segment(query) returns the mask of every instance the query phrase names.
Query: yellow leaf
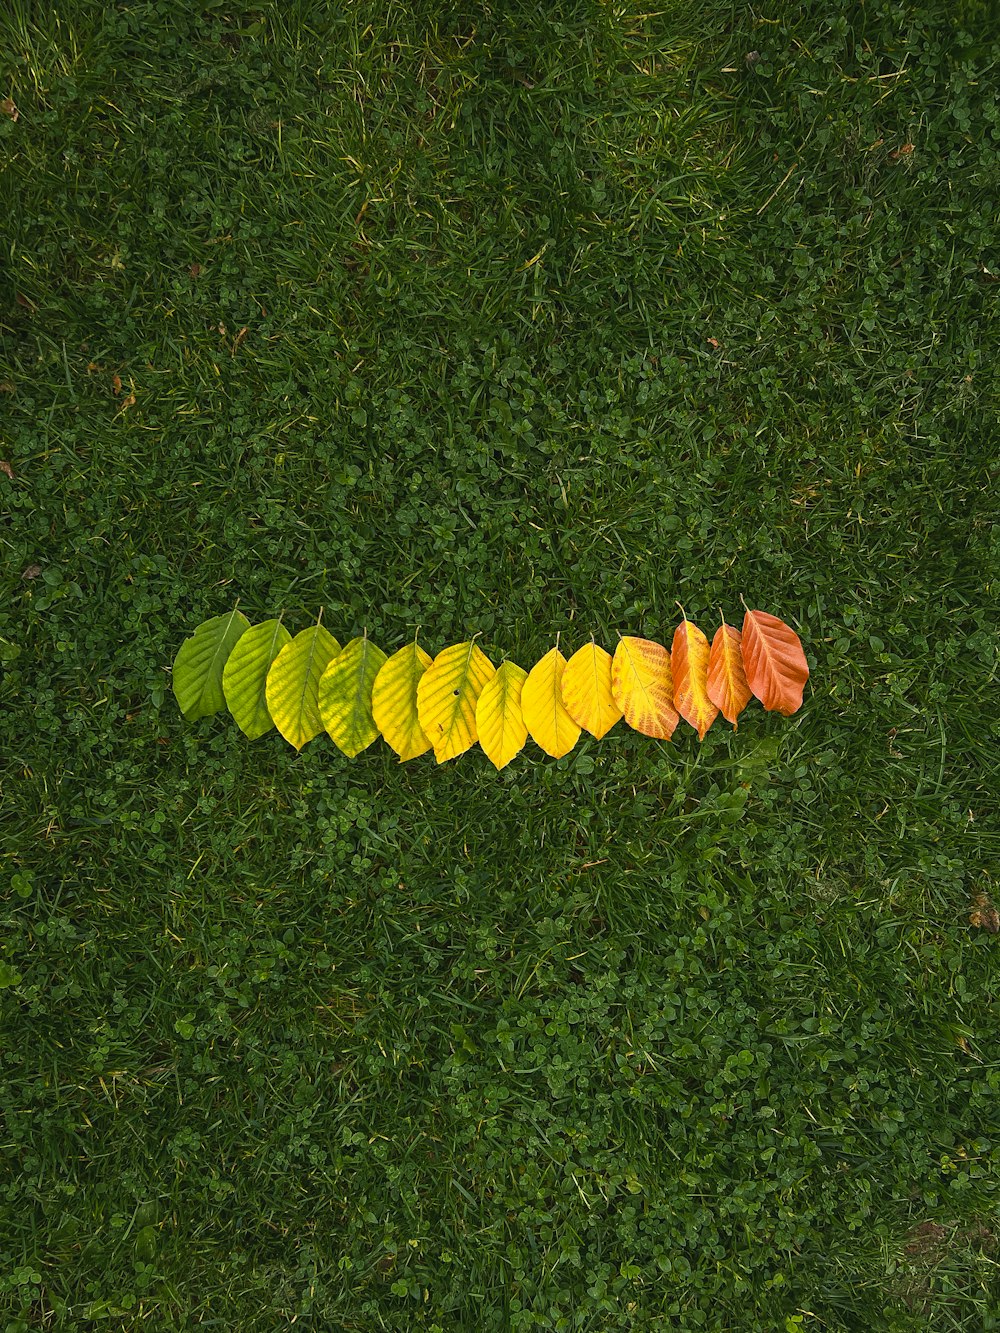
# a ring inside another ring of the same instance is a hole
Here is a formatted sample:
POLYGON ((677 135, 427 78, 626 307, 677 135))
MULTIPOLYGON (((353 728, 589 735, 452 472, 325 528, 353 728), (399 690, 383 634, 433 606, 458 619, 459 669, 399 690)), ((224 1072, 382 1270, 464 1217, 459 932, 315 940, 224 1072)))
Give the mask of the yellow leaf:
POLYGON ((476 723, 481 747, 498 770, 506 766, 522 749, 527 739, 527 731, 521 711, 521 691, 528 674, 512 661, 505 661, 483 688, 476 706, 476 723))
POLYGON ((561 697, 566 710, 575 722, 598 739, 602 739, 622 716, 622 711, 615 700, 612 689, 612 659, 606 650, 592 642, 577 651, 567 662, 561 681, 561 697))
POLYGON ((531 669, 522 687, 521 702, 523 719, 530 735, 542 750, 554 758, 561 758, 573 748, 580 734, 580 728, 565 709, 561 695, 561 682, 567 660, 556 646, 531 669))
POLYGON ((318 688, 320 679, 329 663, 340 651, 339 642, 321 625, 317 624, 295 636, 280 652, 271 666, 266 679, 266 697, 268 709, 277 728, 284 738, 298 750, 323 730, 318 704, 318 688))
POLYGON ((432 662, 432 658, 414 641, 390 656, 380 670, 374 682, 372 701, 373 720, 386 741, 403 762, 418 757, 431 748, 431 743, 420 726, 417 705, 417 688, 420 680, 432 662))
POLYGON ((706 636, 699 628, 685 618, 675 631, 672 644, 672 669, 675 692, 675 706, 680 715, 697 730, 701 742, 720 711, 707 694, 707 676, 710 651, 706 636))
POLYGON ((619 641, 612 664, 612 688, 615 699, 629 725, 644 735, 667 740, 671 738, 680 718, 674 706, 674 691, 670 655, 665 647, 648 639, 626 636, 619 641))
POLYGON ((421 728, 431 741, 439 764, 456 757, 470 748, 478 738, 476 723, 476 706, 484 685, 496 672, 491 662, 471 640, 442 650, 419 680, 417 688, 418 715, 421 728))
POLYGON ((318 700, 320 715, 326 730, 340 750, 349 758, 354 758, 377 738, 379 732, 372 714, 372 693, 375 679, 387 659, 383 651, 364 637, 352 641, 328 665, 320 681, 318 700))

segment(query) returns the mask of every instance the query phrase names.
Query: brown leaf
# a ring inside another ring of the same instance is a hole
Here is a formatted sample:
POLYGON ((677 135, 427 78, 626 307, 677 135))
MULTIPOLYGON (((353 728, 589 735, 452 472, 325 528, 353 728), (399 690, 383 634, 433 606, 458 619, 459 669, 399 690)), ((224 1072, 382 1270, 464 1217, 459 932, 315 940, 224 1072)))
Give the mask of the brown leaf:
POLYGON ((235 356, 235 353, 246 336, 248 332, 248 327, 244 326, 235 337, 232 350, 232 355, 235 356))
POLYGON ((10 463, 6 460, 0 459, 0 469, 10 480, 14 480, 14 473, 10 463))
POLYGON ((13 383, 7 380, 0 381, 0 392, 13 394, 15 390, 13 383))
POLYGON ((196 279, 202 273, 202 266, 196 262, 190 264, 188 269, 189 275, 192 279, 196 279))
POLYGON ((15 298, 18 305, 32 313, 37 309, 34 303, 22 293, 17 293, 15 298))
POLYGON ((42 571, 42 567, 37 564, 32 564, 25 568, 22 574, 23 580, 32 580, 38 577, 42 571))
POLYGON ((113 392, 116 396, 120 393, 122 386, 122 382, 119 375, 115 374, 112 380, 112 386, 113 392))
POLYGON ((1000 933, 1000 916, 989 895, 984 892, 979 892, 974 896, 972 909, 969 914, 970 925, 984 929, 992 934, 1000 933))
POLYGON ((889 154, 890 160, 894 161, 913 153, 914 145, 908 142, 901 145, 900 147, 889 154))
POLYGON ((11 119, 12 121, 17 122, 19 118, 19 113, 18 109, 13 101, 9 96, 0 100, 0 111, 11 119))
POLYGON ((122 400, 121 408, 121 412, 125 412, 135 405, 136 401, 136 396, 134 393, 130 393, 126 398, 122 400))
POLYGON ((904 1252, 908 1255, 916 1257, 925 1257, 928 1253, 937 1249, 948 1235, 947 1229, 931 1220, 927 1220, 912 1228, 904 1252))

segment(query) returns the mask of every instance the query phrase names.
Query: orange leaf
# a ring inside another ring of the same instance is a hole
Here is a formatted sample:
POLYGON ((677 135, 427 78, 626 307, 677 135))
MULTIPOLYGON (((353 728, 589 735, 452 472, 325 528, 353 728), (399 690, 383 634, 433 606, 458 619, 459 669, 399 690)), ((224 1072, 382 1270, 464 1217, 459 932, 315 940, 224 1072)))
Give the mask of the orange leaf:
POLYGON ((748 686, 768 711, 777 711, 786 716, 795 713, 802 706, 804 685, 809 675, 809 669, 799 638, 787 624, 769 613, 748 610, 745 615, 742 634, 742 655, 748 686))
POLYGON ((679 719, 673 704, 674 691, 669 651, 660 644, 641 638, 626 636, 619 641, 612 663, 612 688, 615 699, 629 725, 644 735, 666 740, 671 738, 679 719))
POLYGON ((674 685, 674 705, 680 715, 697 730, 701 742, 720 711, 707 693, 707 676, 710 651, 707 638, 703 632, 685 618, 675 631, 672 643, 672 670, 674 685))
POLYGON ((710 700, 719 707, 723 715, 733 726, 735 731, 738 727, 738 716, 753 696, 746 679, 741 650, 741 635, 739 630, 724 622, 715 633, 708 662, 707 691, 710 700))

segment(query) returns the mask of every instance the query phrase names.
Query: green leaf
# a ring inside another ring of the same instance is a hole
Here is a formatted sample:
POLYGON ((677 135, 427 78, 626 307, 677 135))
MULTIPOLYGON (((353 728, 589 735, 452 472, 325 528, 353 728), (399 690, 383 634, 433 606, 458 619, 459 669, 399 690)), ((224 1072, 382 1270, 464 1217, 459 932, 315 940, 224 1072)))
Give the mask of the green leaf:
POLYGON ((215 714, 224 707, 223 672, 229 656, 238 641, 250 627, 250 621, 235 608, 231 613, 204 621, 181 646, 174 661, 172 672, 173 691, 184 716, 190 721, 215 714))
POLYGON ((266 682, 266 700, 269 713, 282 736, 298 750, 322 731, 323 726, 318 707, 318 685, 327 665, 340 651, 340 644, 321 624, 301 632, 282 648, 270 668, 266 682))
POLYGON ((271 729, 274 724, 267 707, 266 692, 266 680, 271 665, 282 649, 292 641, 292 636, 278 619, 270 619, 245 632, 230 655, 223 673, 223 686, 226 704, 241 730, 252 740, 261 736, 271 729))
POLYGON ((319 710, 323 723, 334 742, 348 758, 353 758, 377 738, 379 730, 374 721, 372 710, 372 693, 375 679, 387 659, 386 654, 365 637, 353 640, 327 666, 319 686, 319 710))

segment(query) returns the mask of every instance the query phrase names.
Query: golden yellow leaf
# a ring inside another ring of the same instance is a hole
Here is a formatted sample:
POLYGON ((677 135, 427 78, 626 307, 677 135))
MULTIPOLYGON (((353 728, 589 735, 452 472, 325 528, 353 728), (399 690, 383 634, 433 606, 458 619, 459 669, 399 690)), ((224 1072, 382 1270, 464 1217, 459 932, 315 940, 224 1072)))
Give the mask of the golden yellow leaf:
POLYGON ((481 747, 498 770, 506 766, 520 751, 526 742, 527 732, 521 709, 521 692, 528 673, 512 661, 505 661, 483 688, 476 705, 476 723, 481 747))
POLYGON ((417 757, 431 748, 431 743, 420 726, 417 707, 417 685, 432 662, 432 658, 414 641, 390 656, 380 670, 374 682, 372 701, 373 718, 385 740, 397 754, 401 763, 417 757))
POLYGON ((318 688, 320 679, 329 663, 340 651, 340 644, 322 625, 318 624, 297 634, 277 655, 268 672, 265 689, 268 710, 280 734, 298 750, 324 730, 318 707, 318 688))
POLYGON ((707 691, 710 701, 717 705, 726 719, 737 729, 739 714, 753 696, 746 679, 743 662, 740 631, 724 622, 714 634, 707 670, 707 691))
POLYGON ((567 662, 561 681, 561 697, 566 710, 574 721, 597 739, 602 739, 623 715, 614 697, 612 687, 612 659, 605 649, 592 642, 577 651, 567 662))
POLYGON ((672 644, 672 670, 674 682, 674 702, 678 713, 697 730, 701 742, 720 711, 709 697, 707 691, 707 673, 710 651, 707 638, 699 628, 685 618, 675 631, 672 644))
POLYGON ((674 691, 670 655, 665 647, 648 639, 626 636, 619 641, 612 663, 612 688, 615 699, 629 725, 644 735, 667 740, 671 738, 680 718, 674 706, 674 691))
POLYGON ((481 650, 470 640, 442 650, 419 680, 417 688, 418 715, 421 727, 433 744, 436 758, 439 764, 456 757, 470 748, 478 738, 476 723, 476 706, 483 688, 496 670, 481 650))
POLYGON ((558 648, 554 647, 530 671, 522 687, 521 699, 522 715, 529 734, 544 752, 555 758, 561 758, 573 748, 580 734, 580 728, 565 709, 561 695, 561 683, 566 660, 558 648))

